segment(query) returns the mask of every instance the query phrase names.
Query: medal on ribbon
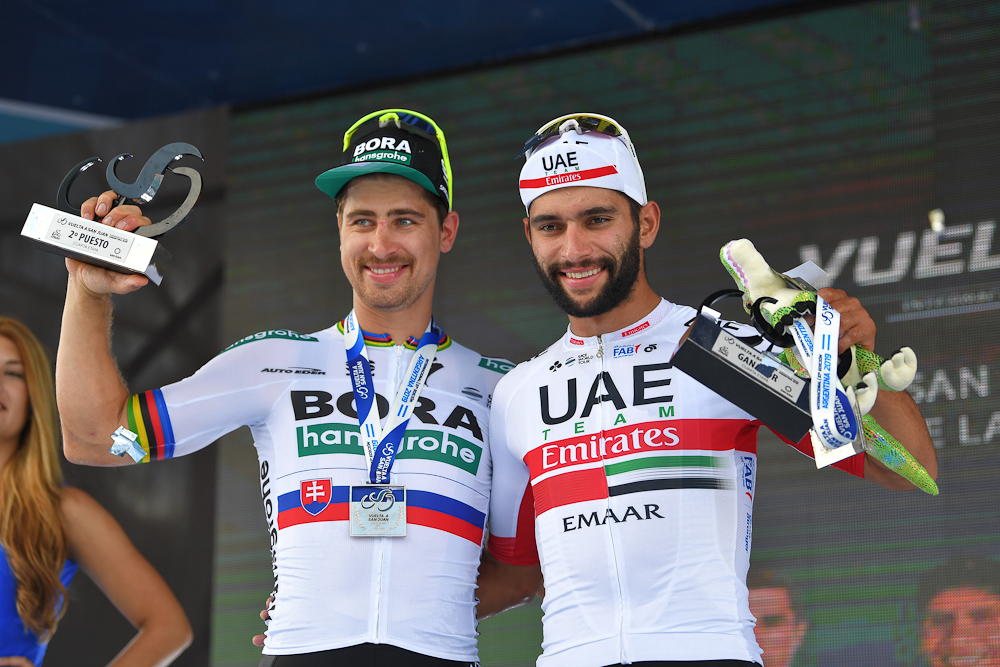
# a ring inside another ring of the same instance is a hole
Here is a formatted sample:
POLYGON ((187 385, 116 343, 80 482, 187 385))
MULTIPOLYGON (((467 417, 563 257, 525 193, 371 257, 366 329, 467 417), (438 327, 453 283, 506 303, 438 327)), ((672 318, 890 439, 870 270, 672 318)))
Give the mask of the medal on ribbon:
POLYGON ((356 405, 362 443, 369 473, 365 484, 350 487, 350 535, 355 536, 405 536, 406 491, 403 486, 390 484, 391 471, 409 420, 429 373, 441 334, 431 319, 422 337, 393 400, 385 424, 381 423, 376 401, 371 368, 361 330, 353 310, 345 321, 344 338, 348 361, 348 367, 356 405))

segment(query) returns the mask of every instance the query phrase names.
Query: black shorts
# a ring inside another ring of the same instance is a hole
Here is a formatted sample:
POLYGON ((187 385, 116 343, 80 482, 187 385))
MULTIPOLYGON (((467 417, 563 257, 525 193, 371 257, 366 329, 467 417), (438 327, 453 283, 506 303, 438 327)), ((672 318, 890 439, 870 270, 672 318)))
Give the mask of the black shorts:
POLYGON ((292 655, 263 655, 258 667, 478 667, 478 663, 454 661, 428 656, 390 645, 366 643, 354 646, 311 653, 292 655))

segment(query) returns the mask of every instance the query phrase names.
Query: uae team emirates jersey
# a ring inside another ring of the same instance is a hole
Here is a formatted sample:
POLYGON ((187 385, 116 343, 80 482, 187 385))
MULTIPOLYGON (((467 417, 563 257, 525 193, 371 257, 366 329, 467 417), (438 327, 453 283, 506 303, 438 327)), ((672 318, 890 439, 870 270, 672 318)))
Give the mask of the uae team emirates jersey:
MULTIPOLYGON (((341 325, 309 336, 283 330, 265 331, 238 341, 188 379, 130 398, 129 425, 154 460, 192 453, 242 425, 250 426, 257 450, 263 506, 272 546, 276 591, 264 653, 281 655, 320 651, 365 643, 385 643, 427 655, 458 661, 477 661, 475 589, 489 499, 491 474, 488 409, 495 384, 512 363, 484 357, 453 342, 444 334, 395 461, 390 481, 407 487, 406 533, 405 537, 350 537, 348 519, 348 487, 368 480, 348 369, 341 325)), ((379 410, 384 419, 418 341, 394 346, 388 337, 365 334, 379 410)))
MULTIPOLYGON (((750 558, 758 421, 674 367, 669 360, 697 312, 663 301, 646 317, 621 331, 585 339, 569 333, 540 355, 507 374, 496 388, 491 419, 494 464, 489 549, 502 562, 523 566, 540 561, 545 582, 543 655, 538 660, 539 667, 583 667, 642 661, 739 660, 760 662, 761 652, 755 640, 745 581, 750 558)), ((863 457, 852 457, 838 466, 861 476, 863 457)), ((756 336, 752 328, 727 322, 725 326, 741 337, 756 336)))

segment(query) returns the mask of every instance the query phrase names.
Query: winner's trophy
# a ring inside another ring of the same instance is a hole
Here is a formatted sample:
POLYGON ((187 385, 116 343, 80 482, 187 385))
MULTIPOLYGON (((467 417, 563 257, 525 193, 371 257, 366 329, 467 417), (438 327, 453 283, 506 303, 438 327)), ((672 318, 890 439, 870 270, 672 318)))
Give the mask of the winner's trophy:
MULTIPOLYGON (((740 290, 721 290, 708 297, 674 358, 675 366, 747 412, 790 441, 797 442, 812 433, 814 456, 818 467, 823 467, 863 451, 864 436, 858 426, 862 417, 853 392, 842 392, 836 373, 851 364, 851 354, 830 357, 830 385, 826 393, 833 421, 844 433, 823 439, 816 434, 832 435, 817 428, 814 379, 787 364, 787 357, 754 348, 765 338, 771 345, 771 349, 796 347, 796 338, 781 325, 773 327, 761 309, 763 303, 776 299, 764 297, 750 304, 751 322, 759 335, 753 340, 742 339, 719 323, 720 314, 711 308, 719 299, 731 296, 746 297, 747 270, 738 265, 735 274, 740 290)), ((810 261, 784 274, 773 272, 767 266, 767 277, 773 277, 772 293, 780 289, 793 294, 815 294, 816 290, 809 282, 827 278, 821 269, 810 261)), ((793 311, 798 316, 816 313, 814 300, 793 311)), ((730 244, 723 248, 723 263, 734 272, 726 259, 730 244)))
POLYGON ((137 180, 131 184, 123 183, 116 175, 117 164, 132 155, 120 154, 109 163, 106 172, 107 180, 112 190, 119 195, 114 207, 128 201, 141 205, 153 200, 167 171, 190 179, 190 190, 180 207, 162 221, 128 232, 80 217, 80 208, 71 205, 68 198, 69 190, 77 176, 102 160, 97 156, 82 161, 65 176, 57 192, 56 209, 34 203, 20 234, 43 250, 121 273, 146 275, 154 284, 161 284, 163 265, 171 256, 155 239, 179 227, 198 200, 203 185, 199 171, 188 167, 170 167, 172 162, 188 154, 203 160, 200 150, 190 144, 179 142, 163 146, 145 163, 137 180))
POLYGON ((747 239, 726 243, 719 256, 740 290, 725 290, 709 296, 672 359, 674 366, 738 406, 794 443, 809 434, 817 467, 822 467, 864 452, 927 493, 937 495, 938 487, 919 461, 869 414, 880 391, 904 391, 914 378, 918 362, 912 349, 905 346, 886 359, 856 344, 839 353, 840 313, 809 284, 828 279, 820 268, 809 262, 785 274, 773 271, 747 239), (742 328, 719 322, 720 314, 710 308, 716 300, 726 295, 740 295, 758 334, 755 341, 742 340, 736 334, 742 328), (766 339, 781 355, 753 348, 766 339))
MULTIPOLYGON (((808 434, 813 425, 809 395, 810 380, 800 377, 773 354, 757 350, 752 344, 761 340, 749 340, 719 325, 720 314, 711 308, 715 299, 709 296, 673 358, 674 366, 746 411, 777 432, 796 443, 808 434)), ((718 293, 720 298, 731 295, 728 289, 725 294, 718 293)))

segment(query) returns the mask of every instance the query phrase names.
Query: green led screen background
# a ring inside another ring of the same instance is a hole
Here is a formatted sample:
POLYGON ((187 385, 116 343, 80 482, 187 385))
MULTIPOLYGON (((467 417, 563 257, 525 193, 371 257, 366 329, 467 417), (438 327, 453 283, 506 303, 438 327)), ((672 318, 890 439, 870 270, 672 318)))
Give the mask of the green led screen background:
MULTIPOLYGON (((352 292, 340 268, 334 204, 313 186, 315 175, 338 163, 343 131, 365 113, 385 107, 413 108, 433 116, 445 131, 453 163, 455 206, 462 220, 455 249, 441 260, 434 315, 453 338, 485 355, 524 361, 554 341, 566 327, 565 317, 552 305, 531 268, 516 185, 521 162, 513 157, 540 124, 566 112, 589 111, 610 115, 628 127, 643 167, 649 195, 664 211, 660 236, 645 257, 652 287, 672 301, 696 306, 708 293, 733 285, 716 256, 724 242, 747 236, 779 271, 811 258, 832 276, 832 285, 860 298, 878 324, 877 348, 884 356, 907 344, 918 354, 921 369, 911 389, 938 447, 941 496, 892 492, 815 464, 769 435, 760 438, 752 566, 778 570, 801 588, 810 624, 795 665, 920 665, 915 579, 955 553, 1000 556, 999 464, 1000 402, 996 401, 1000 242, 994 233, 1000 205, 1000 2, 862 2, 685 34, 663 35, 473 71, 234 113, 230 121, 224 331, 230 341, 264 329, 286 328, 305 333, 329 327, 348 313, 352 292), (929 230, 928 211, 943 209, 948 229, 940 238, 929 230)), ((238 433, 221 443, 218 481, 212 664, 248 665, 259 655, 248 639, 263 627, 255 617, 271 587, 270 557, 255 457, 248 433, 238 433)), ((531 665, 539 652, 541 611, 537 602, 480 624, 482 665, 531 665)), ((332 553, 324 567, 351 567, 332 553)))

